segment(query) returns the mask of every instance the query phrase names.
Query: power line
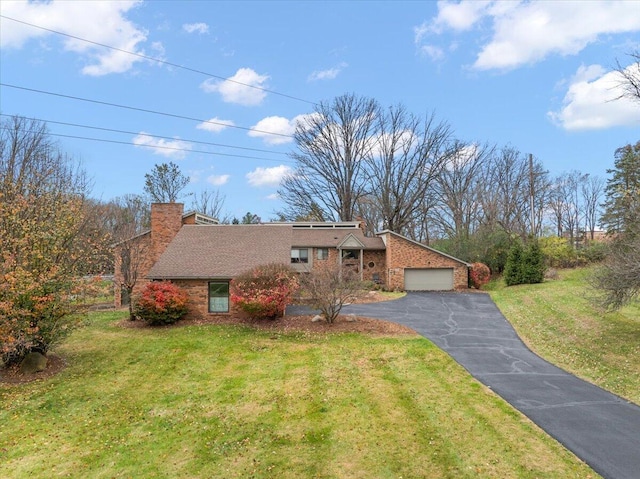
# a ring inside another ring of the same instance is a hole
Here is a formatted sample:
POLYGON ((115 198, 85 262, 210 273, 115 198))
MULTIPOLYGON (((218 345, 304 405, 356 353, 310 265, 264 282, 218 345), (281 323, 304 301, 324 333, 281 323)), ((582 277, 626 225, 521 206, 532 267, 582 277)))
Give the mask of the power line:
MULTIPOLYGON (((229 148, 273 154, 282 155, 287 155, 287 153, 255 148, 237 146, 189 139, 176 138, 146 133, 134 132, 122 130, 80 124, 33 118, 28 118, 26 119, 43 122, 49 124, 55 124, 110 132, 135 135, 143 135, 149 137, 175 141, 177 140, 192 143, 229 148)), ((14 115, 0 113, 0 116, 11 117, 14 115)))
POLYGON ((289 138, 293 138, 293 136, 281 133, 272 132, 234 125, 230 125, 225 123, 209 120, 205 120, 186 116, 135 107, 113 103, 57 93, 36 89, 29 88, 0 82, 0 86, 38 93, 70 99, 125 109, 147 113, 182 119, 232 128, 278 136, 289 138))
MULTIPOLYGON (((225 156, 239 158, 278 162, 292 163, 291 161, 257 157, 244 155, 239 155, 227 153, 220 153, 208 151, 166 146, 138 144, 132 142, 86 137, 74 135, 59 134, 48 132, 47 134, 51 136, 100 142, 133 146, 155 149, 159 149, 184 152, 205 154, 215 156, 225 156)), ((7 130, 9 129, 4 126, 0 126, 0 129, 7 130)), ((23 130, 27 132, 34 132, 31 130, 23 130)))
POLYGON ((76 36, 51 29, 20 20, 0 14, 0 17, 9 20, 39 29, 91 44, 127 54, 158 63, 211 77, 268 93, 280 96, 313 105, 317 104, 314 102, 261 87, 241 82, 178 64, 173 63, 168 61, 138 53, 122 49, 76 36))

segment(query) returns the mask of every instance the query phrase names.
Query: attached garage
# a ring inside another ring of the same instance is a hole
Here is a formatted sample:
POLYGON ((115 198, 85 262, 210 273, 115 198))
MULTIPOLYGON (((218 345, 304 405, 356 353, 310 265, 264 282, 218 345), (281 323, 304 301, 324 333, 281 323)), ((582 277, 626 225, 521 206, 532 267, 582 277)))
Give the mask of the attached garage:
POLYGON ((454 289, 454 268, 408 268, 404 270, 404 282, 405 290, 410 291, 446 291, 454 289))

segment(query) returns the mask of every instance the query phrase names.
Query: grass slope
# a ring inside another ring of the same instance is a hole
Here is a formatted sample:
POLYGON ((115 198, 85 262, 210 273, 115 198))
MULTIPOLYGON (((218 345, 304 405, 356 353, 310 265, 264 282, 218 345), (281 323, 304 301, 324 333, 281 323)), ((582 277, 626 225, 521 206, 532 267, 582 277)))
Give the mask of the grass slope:
POLYGON ((549 361, 587 380, 640 405, 640 307, 638 303, 613 313, 600 312, 588 299, 587 279, 591 269, 561 270, 559 279, 535 285, 524 285, 507 288, 498 284, 490 293, 495 302, 530 348, 549 361))
POLYGON ((484 388, 434 345, 418 337, 370 337, 354 334, 315 335, 262 332, 235 326, 198 326, 156 329, 125 329, 116 325, 123 313, 93 313, 91 325, 75 332, 56 352, 67 357, 68 368, 49 380, 14 386, 0 384, 0 478, 78 477, 297 478, 590 478, 598 475, 490 391, 484 388))

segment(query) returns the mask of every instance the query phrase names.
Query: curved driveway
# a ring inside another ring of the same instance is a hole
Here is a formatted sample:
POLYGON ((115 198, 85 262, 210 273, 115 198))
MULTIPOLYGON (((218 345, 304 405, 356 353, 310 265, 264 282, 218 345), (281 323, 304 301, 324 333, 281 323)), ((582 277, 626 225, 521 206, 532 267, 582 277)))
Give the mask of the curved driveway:
POLYGON ((520 339, 488 295, 479 293, 431 293, 410 293, 401 299, 380 303, 353 305, 344 308, 342 312, 392 321, 408 326, 433 342, 451 356, 481 382, 493 390, 607 479, 640 479, 640 407, 576 377, 547 362, 530 351, 520 339))

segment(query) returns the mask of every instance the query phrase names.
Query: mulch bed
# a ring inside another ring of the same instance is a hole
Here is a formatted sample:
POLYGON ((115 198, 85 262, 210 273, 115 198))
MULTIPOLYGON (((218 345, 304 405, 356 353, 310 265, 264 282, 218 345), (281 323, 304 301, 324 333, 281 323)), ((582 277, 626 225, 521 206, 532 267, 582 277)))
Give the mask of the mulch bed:
POLYGON ((0 383, 11 384, 21 384, 39 380, 44 380, 57 374, 66 367, 66 361, 62 357, 52 354, 47 354, 47 365, 46 370, 31 374, 23 374, 20 370, 20 366, 16 365, 6 368, 0 368, 0 383))

